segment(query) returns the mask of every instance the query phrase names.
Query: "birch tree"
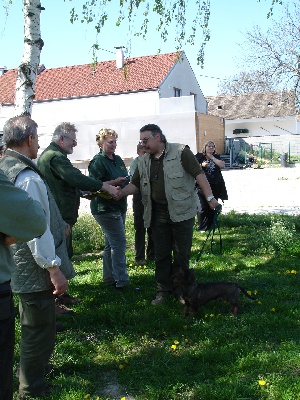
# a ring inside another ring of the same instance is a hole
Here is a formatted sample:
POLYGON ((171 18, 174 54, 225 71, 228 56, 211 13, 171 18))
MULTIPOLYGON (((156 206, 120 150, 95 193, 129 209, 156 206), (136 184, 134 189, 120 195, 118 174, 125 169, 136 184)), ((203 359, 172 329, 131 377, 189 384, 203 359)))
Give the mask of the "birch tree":
POLYGON ((33 102, 34 98, 36 78, 39 64, 40 62, 40 54, 44 44, 41 38, 40 21, 40 14, 43 9, 39 0, 23 0, 24 14, 24 44, 22 61, 18 68, 15 97, 15 115, 31 115, 33 102))

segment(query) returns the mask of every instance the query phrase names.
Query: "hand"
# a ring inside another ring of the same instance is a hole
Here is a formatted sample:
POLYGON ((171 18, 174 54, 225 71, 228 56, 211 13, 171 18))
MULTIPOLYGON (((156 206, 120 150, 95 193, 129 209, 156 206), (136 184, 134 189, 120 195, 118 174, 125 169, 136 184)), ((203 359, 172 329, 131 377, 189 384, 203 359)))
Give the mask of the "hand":
POLYGON ((66 223, 65 234, 66 239, 69 235, 71 230, 71 229, 70 225, 66 223))
POLYGON ((108 184, 105 182, 103 182, 103 185, 101 189, 102 192, 106 192, 107 193, 114 198, 114 195, 115 197, 119 189, 117 188, 119 187, 112 186, 108 184))
POLYGON ((17 242, 17 239, 15 237, 6 235, 2 235, 4 236, 4 244, 7 246, 9 246, 17 242))
POLYGON ((217 200, 214 198, 208 203, 211 209, 214 210, 217 205, 219 204, 217 200))
POLYGON ((114 182, 114 186, 121 186, 125 183, 128 182, 128 178, 126 177, 119 177, 115 179, 114 182))
POLYGON ((58 266, 54 266, 56 267, 52 267, 48 268, 48 269, 50 276, 51 281, 55 288, 53 292, 54 295, 58 296, 66 292, 66 291, 68 287, 68 282, 65 277, 60 270, 58 266))
POLYGON ((206 167, 210 164, 209 163, 206 159, 206 161, 203 161, 201 165, 203 166, 201 167, 206 167))
POLYGON ((118 190, 116 194, 116 195, 113 196, 113 199, 117 201, 118 201, 124 197, 124 195, 123 190, 119 187, 118 186, 118 190))

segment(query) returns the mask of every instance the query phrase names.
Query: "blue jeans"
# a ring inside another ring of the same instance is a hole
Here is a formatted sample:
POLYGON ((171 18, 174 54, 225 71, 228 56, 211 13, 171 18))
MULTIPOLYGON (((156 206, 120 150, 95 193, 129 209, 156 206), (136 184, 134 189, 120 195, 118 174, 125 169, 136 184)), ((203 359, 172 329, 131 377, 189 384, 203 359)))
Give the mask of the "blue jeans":
POLYGON ((100 224, 105 236, 105 244, 103 258, 103 280, 107 285, 114 284, 118 287, 124 287, 129 281, 129 277, 127 272, 126 259, 126 254, 125 256, 126 248, 125 221, 126 213, 122 213, 118 211, 99 214, 100 215, 94 215, 95 220, 100 224))

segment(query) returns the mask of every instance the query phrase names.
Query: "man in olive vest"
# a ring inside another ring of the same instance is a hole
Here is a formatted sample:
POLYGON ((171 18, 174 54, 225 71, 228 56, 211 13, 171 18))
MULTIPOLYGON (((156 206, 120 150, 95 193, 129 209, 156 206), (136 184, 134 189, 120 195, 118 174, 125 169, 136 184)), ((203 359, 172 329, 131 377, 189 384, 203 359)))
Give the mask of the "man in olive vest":
POLYGON ((13 360, 14 350, 15 328, 14 308, 12 292, 10 283, 12 272, 15 267, 14 261, 10 249, 10 245, 19 241, 29 241, 41 235, 45 232, 47 225, 44 211, 39 203, 33 200, 25 191, 15 187, 0 169, 0 225, 1 229, 0 238, 0 400, 13 400, 13 360))
POLYGON ((152 305, 157 305, 163 302, 167 294, 172 294, 182 302, 182 288, 173 286, 171 276, 177 272, 179 268, 189 268, 189 262, 191 251, 193 233, 194 219, 197 211, 194 186, 195 188, 195 180, 203 191, 210 206, 213 210, 218 204, 217 200, 213 197, 210 186, 202 169, 188 146, 176 143, 168 143, 160 127, 154 124, 148 124, 140 129, 140 142, 144 147, 146 154, 138 159, 138 166, 130 183, 114 198, 136 193, 140 189, 144 206, 144 222, 145 228, 151 227, 153 235, 156 267, 155 274, 157 286, 156 298, 152 301, 152 305))
POLYGON ((12 290, 19 295, 19 304, 21 331, 19 375, 19 399, 25 399, 29 397, 43 397, 49 393, 49 388, 45 379, 45 370, 55 345, 56 328, 55 307, 55 295, 59 296, 67 291, 68 281, 76 275, 67 253, 66 236, 67 224, 63 221, 54 199, 41 174, 32 160, 36 159, 39 147, 37 129, 37 125, 29 116, 18 116, 8 120, 3 127, 3 139, 6 149, 4 157, 0 159, 0 167, 14 184, 28 193, 30 197, 39 202, 44 210, 47 223, 47 229, 41 237, 25 242, 18 242, 12 246, 16 267, 12 275, 12 290))

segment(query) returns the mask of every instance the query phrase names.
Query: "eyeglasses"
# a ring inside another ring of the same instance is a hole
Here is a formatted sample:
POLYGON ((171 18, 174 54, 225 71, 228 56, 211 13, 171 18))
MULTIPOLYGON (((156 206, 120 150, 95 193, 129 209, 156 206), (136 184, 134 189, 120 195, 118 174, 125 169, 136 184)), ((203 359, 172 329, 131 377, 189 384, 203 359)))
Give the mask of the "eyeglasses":
POLYGON ((150 135, 149 137, 142 139, 141 139, 139 143, 143 145, 146 145, 148 141, 151 137, 150 135))

